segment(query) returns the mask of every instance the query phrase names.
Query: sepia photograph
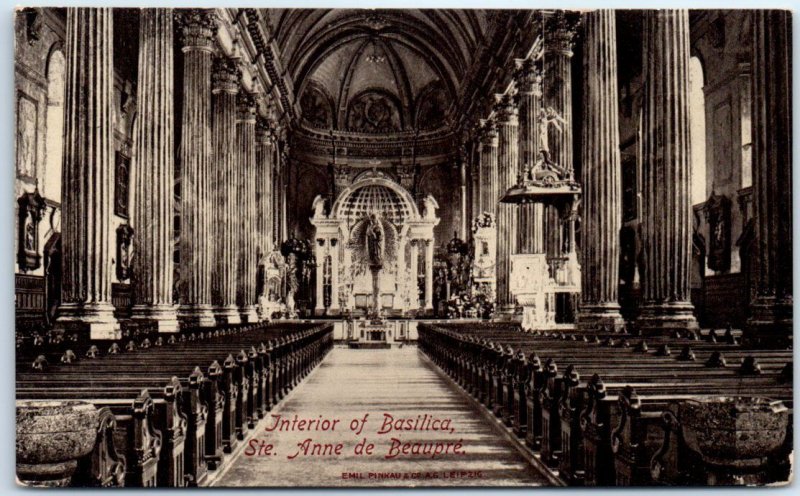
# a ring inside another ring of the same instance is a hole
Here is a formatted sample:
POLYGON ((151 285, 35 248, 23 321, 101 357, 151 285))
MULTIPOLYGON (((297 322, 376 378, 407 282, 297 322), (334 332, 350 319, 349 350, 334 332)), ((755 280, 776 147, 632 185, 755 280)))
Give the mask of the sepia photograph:
POLYGON ((786 486, 793 480, 792 11, 753 9, 414 9, 410 8, 201 8, 17 7, 13 12, 13 230, 15 372, 16 486, 38 488, 240 488, 786 486))

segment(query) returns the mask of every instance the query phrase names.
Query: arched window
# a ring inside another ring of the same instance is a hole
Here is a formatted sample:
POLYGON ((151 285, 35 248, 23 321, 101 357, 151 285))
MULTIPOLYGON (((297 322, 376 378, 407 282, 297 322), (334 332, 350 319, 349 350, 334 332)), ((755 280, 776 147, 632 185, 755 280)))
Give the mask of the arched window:
POLYGON ((698 57, 692 56, 689 63, 689 104, 691 159, 692 180, 691 185, 691 197, 693 205, 704 202, 710 194, 706 189, 706 134, 705 101, 703 89, 704 80, 702 63, 698 57))
POLYGON ((50 55, 47 66, 47 101, 45 147, 45 165, 43 173, 40 177, 41 194, 47 199, 61 203, 61 180, 63 149, 63 144, 65 77, 65 61, 63 52, 59 49, 54 49, 50 55))

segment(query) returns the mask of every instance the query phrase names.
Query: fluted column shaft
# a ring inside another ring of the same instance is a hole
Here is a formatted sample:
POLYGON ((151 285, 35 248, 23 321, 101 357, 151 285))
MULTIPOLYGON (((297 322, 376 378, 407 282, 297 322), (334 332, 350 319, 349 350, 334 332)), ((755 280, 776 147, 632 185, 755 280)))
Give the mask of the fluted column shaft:
POLYGON ((237 303, 244 322, 253 322, 257 321, 255 288, 257 271, 255 245, 254 225, 256 207, 255 194, 255 136, 256 104, 254 96, 248 93, 240 93, 238 97, 238 113, 236 126, 238 159, 238 168, 237 180, 239 195, 239 202, 237 206, 239 223, 238 232, 239 250, 237 303))
POLYGON ((410 262, 409 260, 412 286, 412 291, 411 310, 416 310, 420 308, 419 289, 419 245, 420 241, 413 238, 410 242, 410 262))
POLYGON ((174 174, 174 101, 173 18, 171 9, 143 9, 140 14, 137 100, 138 112, 134 132, 134 185, 133 226, 135 233, 133 240, 135 253, 132 280, 134 304, 131 317, 147 325, 152 325, 160 332, 176 332, 178 328, 176 308, 173 304, 173 234, 174 196, 173 192, 174 174))
MULTIPOLYGON (((515 78, 517 86, 518 98, 519 128, 519 161, 520 171, 530 168, 536 163, 539 157, 539 144, 537 139, 538 119, 540 113, 542 95, 541 90, 542 74, 531 59, 527 59, 520 62, 515 78)), ((518 252, 527 254, 544 253, 544 205, 540 203, 524 204, 519 206, 519 220, 517 248, 518 252)))
POLYGON ((583 243, 581 253, 582 281, 581 306, 578 316, 578 327, 585 330, 620 328, 625 324, 619 312, 618 296, 619 276, 619 233, 621 226, 621 171, 619 141, 617 75, 616 28, 614 11, 605 9, 589 12, 584 16, 585 36, 583 54, 584 74, 589 75, 584 79, 583 92, 582 164, 583 204, 583 243))
POLYGON ((497 129, 494 121, 489 120, 484 123, 481 130, 480 163, 479 192, 479 210, 478 215, 485 213, 490 213, 495 215, 497 211, 498 193, 499 190, 497 185, 498 177, 498 140, 497 129))
POLYGON ((113 16, 110 8, 67 8, 66 31, 66 61, 64 141, 62 195, 62 247, 63 253, 62 300, 56 323, 57 329, 88 334, 91 339, 116 339, 121 337, 119 325, 113 315, 114 308, 111 303, 111 218, 113 202, 114 153, 113 144, 113 16))
POLYGON ((458 166, 458 174, 460 185, 460 204, 459 235, 462 240, 467 239, 468 227, 468 213, 467 208, 468 202, 467 183, 468 179, 467 170, 467 159, 465 154, 462 158, 458 166))
POLYGON ((478 146, 476 146, 473 155, 473 161, 470 173, 471 185, 471 202, 468 229, 471 229, 471 223, 480 213, 480 196, 481 192, 480 187, 480 156, 478 151, 478 146))
POLYGON ((326 254, 326 240, 322 239, 315 242, 315 247, 316 265, 315 269, 316 275, 315 300, 315 313, 318 315, 322 315, 325 309, 324 302, 324 270, 326 254))
POLYGON ((239 247, 238 232, 240 202, 238 197, 237 178, 237 140, 236 136, 237 104, 241 75, 236 61, 225 56, 221 56, 214 60, 212 79, 214 163, 214 182, 213 186, 215 202, 214 242, 216 251, 214 262, 216 275, 213 279, 212 292, 212 300, 216 317, 220 324, 237 324, 241 322, 236 300, 238 261, 237 255, 239 247))
MULTIPOLYGON (((517 175, 519 169, 518 126, 518 116, 516 104, 509 95, 498 96, 498 101, 495 107, 498 131, 498 168, 497 197, 501 196, 516 183, 517 175)), ((517 243, 517 217, 516 206, 504 203, 497 203, 497 263, 496 267, 497 287, 497 302, 501 312, 506 313, 514 312, 515 300, 510 291, 510 278, 511 256, 515 251, 517 243)))
POLYGON ((690 298, 689 269, 691 262, 691 212, 690 183, 691 179, 688 86, 689 36, 689 19, 687 10, 655 10, 646 12, 644 29, 645 93, 642 139, 643 163, 643 206, 642 235, 644 255, 644 273, 642 277, 642 296, 644 302, 639 325, 644 333, 658 333, 676 329, 692 329, 697 327, 690 298))
MULTIPOLYGON (((544 57, 543 106, 554 110, 563 120, 558 131, 554 125, 550 127, 548 139, 550 157, 557 164, 569 171, 573 170, 572 91, 571 57, 577 21, 573 14, 561 11, 557 11, 545 18, 546 30, 544 48, 544 57)), ((545 212, 546 234, 546 252, 551 256, 562 256, 562 221, 556 207, 548 206, 545 212)))
POLYGON ((434 247, 433 240, 428 239, 424 241, 425 247, 425 293, 424 302, 426 310, 433 310, 433 261, 434 247))
POLYGON ((754 12, 754 33, 752 85, 753 200, 756 237, 756 248, 751 260, 755 265, 756 293, 751 305, 751 313, 746 336, 748 341, 756 345, 784 346, 791 342, 793 297, 792 280, 793 259, 792 238, 792 147, 791 46, 792 40, 791 11, 760 10, 754 12))
POLYGON ((211 123, 211 72, 214 34, 216 30, 216 17, 213 11, 202 9, 191 9, 180 14, 183 61, 183 104, 181 125, 180 168, 181 192, 181 229, 179 242, 180 256, 179 298, 180 302, 179 316, 184 326, 214 326, 215 321, 211 306, 211 292, 213 244, 212 239, 213 232, 211 200, 212 148, 211 123))
MULTIPOLYGON (((259 257, 259 265, 267 266, 269 253, 272 249, 272 233, 271 229, 272 213, 271 205, 272 160, 273 155, 271 131, 267 122, 263 120, 257 120, 256 129, 256 228, 257 235, 256 250, 259 257)), ((263 270, 263 280, 259 281, 264 293, 268 293, 266 274, 266 270, 263 270)), ((259 293, 256 297, 262 297, 259 293)))

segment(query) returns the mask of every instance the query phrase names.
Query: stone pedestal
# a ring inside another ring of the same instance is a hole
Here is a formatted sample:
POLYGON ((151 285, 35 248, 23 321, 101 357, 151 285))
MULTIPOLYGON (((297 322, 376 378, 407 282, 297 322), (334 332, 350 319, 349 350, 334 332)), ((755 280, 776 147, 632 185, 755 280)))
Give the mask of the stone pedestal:
POLYGON ((133 300, 132 319, 142 326, 166 333, 178 332, 177 308, 173 305, 173 237, 174 193, 174 129, 173 17, 171 9, 143 9, 140 14, 139 47, 139 81, 137 87, 138 116, 135 124, 134 185, 133 225, 135 233, 133 240, 135 257, 132 279, 133 300))
POLYGON ((688 84, 689 38, 689 19, 687 10, 654 10, 646 12, 644 28, 645 92, 646 98, 643 105, 642 156, 643 165, 642 192, 643 216, 641 230, 642 234, 644 266, 642 277, 642 307, 638 325, 644 334, 662 334, 677 330, 696 330, 698 326, 690 299, 689 272, 691 265, 691 208, 690 187, 691 173, 690 156, 688 84))
POLYGON ((113 15, 109 8, 68 8, 66 23, 66 74, 64 144, 65 148, 62 185, 62 244, 63 254, 62 301, 55 325, 58 330, 86 334, 92 339, 120 339, 121 333, 111 302, 112 267, 111 262, 114 165, 113 94, 113 15), (82 70, 90 66, 92 71, 82 70))
POLYGON ((512 268, 511 291, 522 308, 521 325, 524 330, 541 330, 555 327, 555 310, 552 306, 554 302, 554 289, 555 285, 549 274, 547 259, 544 253, 537 254, 518 254, 511 257, 512 268))
POLYGON ((90 454, 96 442, 99 422, 99 413, 93 405, 78 401, 46 401, 18 401, 16 407, 16 471, 19 481, 26 485, 42 487, 68 487, 78 467, 78 460, 90 454))
MULTIPOLYGON (((619 231, 621 227, 621 171, 619 145, 617 87, 616 30, 614 10, 594 10, 585 15, 584 67, 591 76, 584 79, 584 109, 582 155, 583 210, 582 289, 577 325, 579 330, 590 332, 601 330, 621 330, 624 326, 618 302, 619 270, 619 231)), ((570 239, 570 252, 574 253, 574 240, 570 239)))

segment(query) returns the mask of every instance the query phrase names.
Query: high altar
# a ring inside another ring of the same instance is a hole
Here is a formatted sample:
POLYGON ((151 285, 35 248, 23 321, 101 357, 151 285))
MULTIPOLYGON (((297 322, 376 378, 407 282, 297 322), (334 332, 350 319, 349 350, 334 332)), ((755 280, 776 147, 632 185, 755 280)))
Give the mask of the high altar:
POLYGON ((422 201, 423 208, 421 213, 409 191, 380 171, 371 170, 363 173, 350 185, 341 191, 329 209, 321 195, 316 198, 313 205, 314 214, 310 221, 315 228, 314 245, 316 260, 316 298, 315 315, 367 315, 374 306, 373 294, 377 294, 378 314, 382 316, 409 317, 429 314, 433 309, 433 291, 434 227, 440 222, 435 213, 438 206, 434 198, 429 196, 422 201), (369 251, 367 230, 377 229, 382 259, 379 270, 367 260, 369 251))

